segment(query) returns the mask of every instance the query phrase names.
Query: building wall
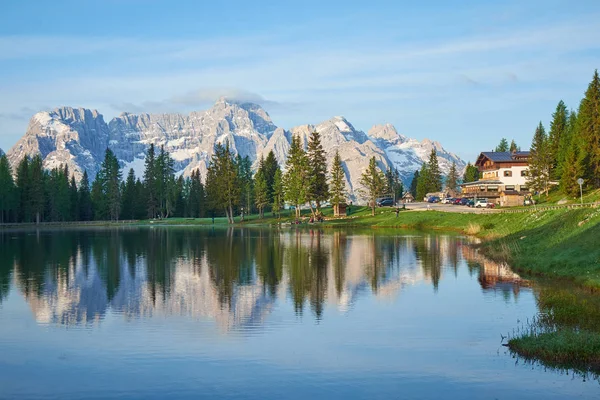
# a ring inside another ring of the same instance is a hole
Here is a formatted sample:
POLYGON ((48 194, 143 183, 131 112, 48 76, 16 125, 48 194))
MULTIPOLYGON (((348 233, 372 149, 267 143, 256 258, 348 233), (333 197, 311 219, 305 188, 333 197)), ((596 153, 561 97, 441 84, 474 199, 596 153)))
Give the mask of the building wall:
POLYGON ((526 177, 522 176, 522 172, 528 170, 528 166, 514 166, 507 168, 500 168, 496 170, 490 171, 482 171, 482 179, 485 180, 492 179, 501 181, 505 185, 526 185, 526 177), (505 176, 505 171, 509 171, 512 176, 509 177, 505 176))

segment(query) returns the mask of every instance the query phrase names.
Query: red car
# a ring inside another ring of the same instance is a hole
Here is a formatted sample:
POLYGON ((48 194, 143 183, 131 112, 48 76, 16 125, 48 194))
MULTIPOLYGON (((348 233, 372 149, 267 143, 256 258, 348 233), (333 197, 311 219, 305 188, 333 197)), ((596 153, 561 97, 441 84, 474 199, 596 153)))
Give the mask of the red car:
POLYGON ((455 205, 459 205, 461 204, 461 200, 463 199, 459 198, 456 198, 455 200, 454 198, 453 204, 455 205))

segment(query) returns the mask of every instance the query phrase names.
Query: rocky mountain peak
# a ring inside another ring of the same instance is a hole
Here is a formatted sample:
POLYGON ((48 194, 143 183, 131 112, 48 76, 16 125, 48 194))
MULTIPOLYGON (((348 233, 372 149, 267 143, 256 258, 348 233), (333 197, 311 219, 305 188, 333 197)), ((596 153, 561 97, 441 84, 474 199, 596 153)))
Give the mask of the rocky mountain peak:
POLYGON ((407 140, 404 136, 399 134, 394 126, 389 123, 382 125, 374 125, 368 132, 368 137, 376 141, 380 140, 392 144, 402 143, 407 140))

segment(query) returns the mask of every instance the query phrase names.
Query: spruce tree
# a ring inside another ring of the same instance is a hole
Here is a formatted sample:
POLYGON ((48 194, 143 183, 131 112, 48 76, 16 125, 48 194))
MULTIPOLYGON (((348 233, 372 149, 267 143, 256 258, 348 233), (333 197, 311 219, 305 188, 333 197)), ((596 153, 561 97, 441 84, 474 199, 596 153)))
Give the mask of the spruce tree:
POLYGON ((418 199, 418 201, 423 201, 425 197, 428 192, 428 187, 430 180, 429 176, 430 172, 427 163, 423 163, 420 171, 418 176, 416 188, 416 195, 415 199, 418 199))
POLYGON ((306 153, 302 147, 300 137, 294 134, 288 154, 286 169, 287 169, 283 177, 284 192, 286 201, 295 206, 296 219, 300 217, 300 208, 302 204, 305 204, 308 198, 309 187, 309 167, 306 153))
POLYGON ((463 178, 463 182, 465 183, 474 182, 478 180, 479 178, 479 171, 477 167, 473 165, 469 162, 466 167, 465 172, 463 178))
POLYGON ((264 164, 264 174, 267 184, 267 188, 269 195, 269 201, 273 202, 274 183, 276 171, 281 169, 279 165, 273 151, 271 150, 265 159, 264 164))
POLYGON ((224 209, 229 223, 234 223, 234 207, 239 204, 241 191, 238 170, 229 147, 228 142, 225 147, 220 144, 215 145, 215 151, 212 157, 207 171, 206 186, 207 195, 212 209, 224 209))
POLYGON ((427 168, 428 172, 427 189, 428 192, 437 192, 441 191, 442 187, 442 174, 439 165, 437 157, 436 150, 432 149, 429 160, 427 168))
POLYGON ((551 171, 550 173, 551 179, 559 179, 562 173, 561 168, 564 162, 566 155, 561 153, 562 148, 561 143, 564 142, 564 138, 567 134, 569 117, 567 109, 562 99, 558 104, 555 111, 552 115, 552 119, 548 139, 548 154, 551 165, 551 171))
POLYGON ((71 179, 69 187, 70 207, 70 220, 75 221, 79 220, 79 200, 78 189, 76 181, 74 174, 71 175, 71 179))
POLYGON ((19 222, 29 222, 32 220, 31 207, 31 184, 30 161, 26 155, 18 164, 16 176, 18 218, 19 222))
POLYGON ((509 150, 511 153, 514 152, 520 151, 520 148, 516 143, 514 139, 511 142, 509 150))
POLYGON ((346 202, 346 190, 345 173, 342 165, 342 161, 338 151, 336 150, 331 170, 330 191, 330 201, 332 206, 339 207, 340 204, 346 202))
POLYGON ((264 218, 264 208, 269 204, 267 188, 267 183, 264 174, 263 170, 259 169, 257 173, 254 178, 255 183, 254 186, 254 194, 255 204, 258 210, 260 219, 264 218))
POLYGON ((412 179, 410 187, 410 193, 412 194, 413 198, 417 199, 417 186, 419 179, 420 171, 416 169, 412 179))
POLYGON ((578 123, 579 147, 579 167, 585 176, 583 178, 591 185, 596 188, 600 187, 600 80, 597 69, 580 104, 577 119, 578 123))
POLYGON ((46 199, 44 187, 44 177, 43 162, 41 157, 38 153, 33 159, 30 166, 30 189, 29 193, 31 205, 31 212, 37 225, 40 223, 43 215, 46 203, 46 199))
POLYGON ((329 190, 326 173, 327 173, 327 168, 325 152, 321 144, 320 135, 317 131, 313 131, 310 136, 307 153, 309 173, 309 186, 308 199, 310 203, 315 202, 317 211, 319 211, 321 203, 322 202, 327 200, 329 196, 329 190))
POLYGON ((531 190, 541 193, 543 192, 548 194, 550 179, 550 175, 551 161, 547 135, 541 121, 535 131, 530 150, 529 163, 527 175, 527 182, 531 190))
POLYGON ((372 157, 369 162, 367 169, 361 176, 360 182, 364 189, 363 190, 366 196, 369 200, 370 205, 372 209, 372 215, 375 216, 376 200, 381 194, 385 188, 385 178, 383 173, 377 165, 376 157, 372 157))
POLYGON ((578 197, 580 189, 577 180, 583 175, 578 162, 579 156, 579 146, 573 145, 568 147, 567 153, 565 157, 565 161, 562 168, 562 173, 560 183, 561 190, 567 195, 573 198, 578 197))
POLYGON ((156 158, 154 145, 151 144, 146 155, 145 160, 144 182, 146 197, 147 209, 149 218, 156 218, 158 214, 158 205, 156 177, 156 158))
POLYGON ((459 176, 455 162, 453 162, 447 177, 446 182, 446 188, 452 192, 450 193, 456 193, 458 189, 459 180, 459 176))
POLYGON ((0 223, 5 223, 11 221, 15 217, 17 200, 17 190, 12 175, 12 169, 6 155, 2 154, 0 158, 0 223))
POLYGON ((132 167, 130 169, 123 187, 122 196, 122 200, 121 215, 122 219, 135 219, 135 203, 140 200, 137 198, 135 173, 132 167))
POLYGON ((280 211, 284 204, 284 195, 283 178, 281 170, 278 167, 275 171, 273 183, 273 190, 272 194, 273 198, 272 205, 273 209, 273 213, 277 213, 278 217, 280 216, 280 211))
POLYGON ((508 152, 509 150, 509 146, 508 142, 506 138, 502 138, 495 150, 497 152, 508 152))
POLYGON ((93 216, 92 204, 90 191, 89 180, 87 172, 85 169, 80 184, 78 192, 79 219, 79 220, 84 221, 88 221, 92 220, 93 216))

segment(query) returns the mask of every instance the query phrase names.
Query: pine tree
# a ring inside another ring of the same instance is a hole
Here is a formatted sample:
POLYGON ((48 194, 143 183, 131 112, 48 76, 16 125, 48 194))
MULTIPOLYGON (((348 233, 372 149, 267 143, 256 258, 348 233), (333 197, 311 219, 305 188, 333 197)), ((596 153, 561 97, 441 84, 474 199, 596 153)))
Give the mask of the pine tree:
POLYGON ((156 158, 154 145, 151 144, 145 159, 144 184, 147 198, 146 201, 147 203, 148 217, 152 218, 156 218, 158 214, 158 207, 156 167, 156 158))
POLYGON ((80 185, 78 193, 79 216, 79 220, 86 221, 90 221, 93 217, 92 203, 91 198, 89 182, 87 171, 84 171, 80 185))
POLYGON ((579 186, 577 181, 582 175, 582 171, 580 170, 578 161, 579 157, 579 146, 573 145, 568 148, 562 169, 562 173, 560 183, 561 190, 567 195, 573 198, 579 196, 579 186))
POLYGON ((19 163, 17 169, 16 178, 18 218, 20 222, 31 222, 31 184, 30 161, 26 155, 19 163))
POLYGON ((499 144, 496 148, 495 151, 498 152, 508 152, 509 150, 509 146, 508 142, 506 138, 502 138, 499 144))
POLYGON ((307 153, 309 174, 309 184, 308 199, 312 209, 312 202, 315 202, 317 211, 321 210, 320 209, 321 202, 326 201, 329 196, 329 190, 326 173, 327 173, 327 168, 325 152, 321 144, 320 135, 317 131, 313 131, 310 136, 307 153))
POLYGON ((465 172, 463 178, 463 182, 465 183, 474 182, 478 180, 479 178, 479 171, 477 167, 473 165, 469 162, 466 167, 465 172))
POLYGON ((105 157, 101 165, 100 169, 92 186, 92 197, 94 209, 96 213, 95 218, 100 219, 118 220, 121 206, 121 194, 120 190, 121 178, 121 174, 117 158, 111 150, 107 148, 105 152, 105 157))
POLYGON ((43 162, 41 157, 38 153, 33 159, 30 166, 30 189, 29 193, 31 205, 31 212, 37 225, 40 223, 45 209, 46 199, 44 188, 44 177, 43 162))
POLYGON ((296 219, 300 217, 300 209, 301 205, 306 203, 308 195, 309 173, 309 168, 306 154, 302 147, 300 137, 294 134, 288 154, 287 165, 287 170, 283 177, 284 192, 286 201, 295 206, 296 219))
POLYGON ((278 167, 275 172, 273 183, 273 193, 272 191, 273 199, 272 203, 273 207, 273 212, 277 214, 279 218, 280 212, 284 204, 284 195, 283 178, 281 170, 278 167))
POLYGON ((552 179, 559 179, 562 173, 561 168, 567 155, 560 152, 562 150, 561 143, 564 142, 564 138, 567 134, 569 117, 567 109, 562 99, 558 104, 555 111, 552 115, 552 119, 548 139, 548 155, 550 159, 551 167, 550 175, 552 179))
POLYGON ((269 195, 269 201, 273 202, 274 185, 275 175, 277 170, 280 170, 280 167, 275 156, 273 151, 271 150, 268 154, 264 162, 264 174, 267 184, 267 188, 269 195))
POLYGON ((577 128, 579 137, 579 168, 584 174, 584 179, 595 188, 600 187, 600 80, 597 69, 580 104, 577 118, 578 124, 577 128))
MULTIPOLYGON (((242 157, 238 154, 235 162, 238 169, 238 174, 240 181, 240 204, 244 206, 247 214, 251 213, 253 208, 254 182, 252 174, 252 162, 248 156, 242 157)), ((261 155, 259 163, 259 169, 263 169, 264 174, 264 160, 261 155)))
POLYGON ((5 223, 11 221, 16 216, 17 190, 12 175, 12 169, 6 155, 2 154, 0 158, 0 223, 5 223))
POLYGON ((342 161, 338 151, 336 150, 331 170, 330 191, 330 201, 333 206, 339 208, 339 204, 346 202, 346 190, 345 173, 342 165, 342 161))
POLYGON ((75 221, 79 220, 79 200, 78 189, 76 181, 74 174, 70 176, 72 177, 69 185, 70 209, 69 213, 70 215, 70 220, 75 221))
POLYGON ((369 162, 367 169, 361 176, 360 182, 364 189, 365 194, 368 198, 372 209, 372 215, 375 216, 376 200, 381 194, 385 187, 385 179, 384 175, 377 165, 376 157, 372 157, 369 162))
POLYGON ((514 152, 520 151, 520 148, 516 143, 514 139, 511 142, 509 150, 511 153, 514 152))
POLYGON ((527 175, 527 182, 531 190, 541 193, 544 192, 548 194, 550 178, 550 172, 551 164, 550 153, 547 136, 544 128, 541 122, 540 122, 535 132, 530 150, 529 163, 527 175))
POLYGON ((428 187, 430 180, 429 176, 430 174, 429 169, 427 163, 423 163, 418 177, 416 188, 416 195, 415 199, 418 199, 418 201, 422 201, 425 197, 429 191, 428 192, 428 187))
POLYGON ((446 182, 446 188, 452 193, 456 193, 458 189, 459 174, 458 173, 455 162, 453 162, 447 177, 446 182))
POLYGON ((238 174, 238 170, 229 147, 228 142, 225 147, 220 144, 215 145, 215 151, 212 157, 207 171, 206 186, 207 195, 212 209, 224 209, 229 222, 234 224, 234 207, 239 204, 241 187, 238 174))
POLYGON ((135 219, 135 203, 140 200, 137 198, 136 187, 135 171, 131 167, 130 169, 125 182, 123 186, 122 195, 121 218, 124 219, 135 219))
POLYGON ((428 193, 431 192, 437 192, 441 191, 442 187, 442 174, 439 165, 437 157, 436 150, 432 149, 429 160, 427 168, 428 172, 427 189, 428 193))
POLYGON ((412 193, 413 198, 417 199, 417 186, 419 179, 420 171, 418 170, 416 170, 413 176, 411 183, 410 190, 411 195, 412 193))
POLYGON ((254 178, 255 183, 254 186, 254 194, 255 204, 257 208, 261 219, 264 217, 264 208, 269 204, 267 188, 267 183, 264 174, 263 170, 259 169, 257 173, 254 178))

